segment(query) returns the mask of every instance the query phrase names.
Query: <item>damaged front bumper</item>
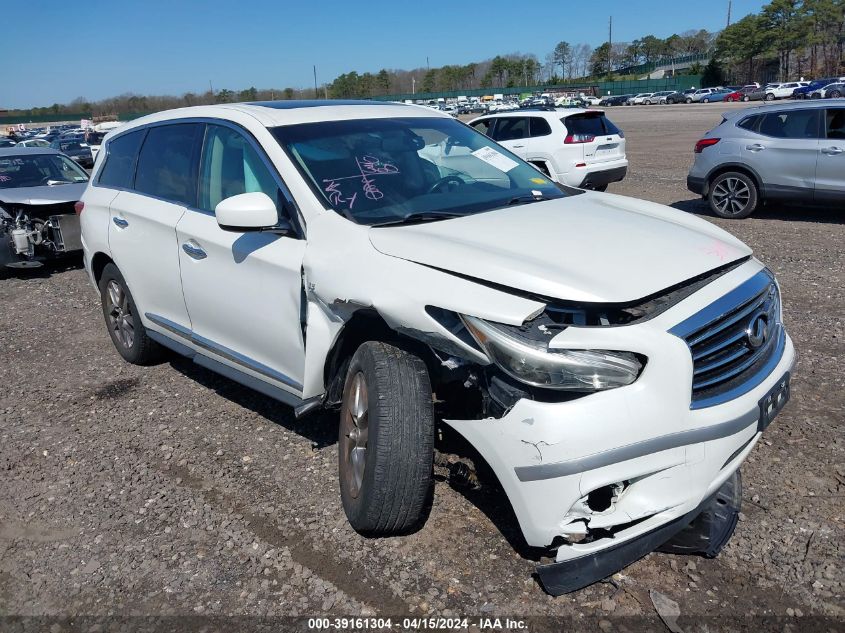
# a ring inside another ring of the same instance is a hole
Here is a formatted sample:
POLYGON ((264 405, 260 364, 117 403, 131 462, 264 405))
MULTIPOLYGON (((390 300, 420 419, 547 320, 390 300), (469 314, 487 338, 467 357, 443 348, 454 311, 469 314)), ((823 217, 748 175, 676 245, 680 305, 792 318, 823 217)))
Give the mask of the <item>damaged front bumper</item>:
POLYGON ((708 557, 715 557, 730 538, 738 521, 741 499, 741 476, 737 469, 715 493, 693 510, 663 524, 636 538, 613 545, 593 554, 589 554, 559 562, 537 566, 537 570, 541 583, 548 593, 556 596, 571 592, 589 585, 609 576, 655 550, 681 554, 701 554, 708 557))
MULTIPOLYGON (((650 359, 636 383, 565 402, 541 402, 522 398, 499 419, 445 420, 477 449, 497 476, 512 505, 528 545, 557 549, 555 564, 538 569, 546 587, 552 593, 571 591, 603 578, 658 547, 689 524, 732 477, 755 444, 769 420, 761 420, 761 401, 787 377, 796 356, 791 340, 784 334, 782 354, 766 377, 752 389, 724 403, 703 408, 690 408, 689 387, 692 377, 690 353, 684 342, 653 322, 640 330, 638 351, 650 359)), ((623 335, 622 328, 591 328, 572 333, 581 338, 594 337, 597 349, 625 349, 608 338, 623 335)))

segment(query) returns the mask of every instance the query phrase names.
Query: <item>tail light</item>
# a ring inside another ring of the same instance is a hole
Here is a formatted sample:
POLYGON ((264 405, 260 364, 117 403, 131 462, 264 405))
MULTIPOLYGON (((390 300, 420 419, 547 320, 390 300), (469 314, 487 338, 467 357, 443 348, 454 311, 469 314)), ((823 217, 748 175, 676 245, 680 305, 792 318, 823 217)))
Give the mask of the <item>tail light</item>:
POLYGON ((697 142, 694 148, 694 153, 700 153, 706 148, 712 146, 716 144, 720 141, 720 138, 704 138, 697 142))
POLYGON ((84 208, 84 202, 82 201, 78 201, 74 203, 74 208, 76 215, 81 216, 81 214, 84 208))
POLYGON ((594 141, 595 137, 594 135, 582 134, 570 134, 565 137, 564 144, 570 144, 589 143, 594 141))

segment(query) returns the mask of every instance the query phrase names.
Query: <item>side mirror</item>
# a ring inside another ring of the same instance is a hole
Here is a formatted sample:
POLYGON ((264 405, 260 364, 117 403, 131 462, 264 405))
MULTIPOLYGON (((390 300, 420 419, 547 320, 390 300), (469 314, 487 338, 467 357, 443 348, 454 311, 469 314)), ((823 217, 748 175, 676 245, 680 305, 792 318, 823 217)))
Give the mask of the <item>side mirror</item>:
POLYGON ((215 208, 216 221, 222 230, 241 232, 269 230, 287 232, 290 228, 290 224, 286 221, 280 221, 276 205, 268 195, 262 192, 253 192, 232 196, 221 201, 215 208))

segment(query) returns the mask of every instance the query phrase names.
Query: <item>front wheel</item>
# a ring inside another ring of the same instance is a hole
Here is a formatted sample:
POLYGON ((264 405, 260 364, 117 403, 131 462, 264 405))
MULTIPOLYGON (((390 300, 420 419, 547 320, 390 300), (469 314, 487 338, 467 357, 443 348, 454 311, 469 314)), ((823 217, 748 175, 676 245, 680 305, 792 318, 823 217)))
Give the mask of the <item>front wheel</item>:
POLYGON ((692 103, 692 99, 691 98, 687 98, 685 102, 688 104, 692 103))
POLYGON ((774 94, 770 93, 767 93, 765 97, 765 100, 768 101, 774 101, 775 99, 775 98, 774 94))
POLYGON ((415 527, 422 518, 432 484, 434 424, 431 384, 425 363, 418 357, 386 343, 370 341, 360 345, 350 362, 345 381, 339 427, 339 474, 342 505, 350 523, 357 532, 367 535, 387 535, 404 533, 415 527))
POLYGON ((702 99, 702 102, 706 104, 710 102, 711 101, 707 98, 703 98, 705 99, 702 99))
POLYGON ((748 217, 756 208, 759 196, 756 184, 748 175, 738 172, 726 172, 718 176, 712 181, 708 196, 710 208, 718 216, 729 219, 740 219, 748 217))
POLYGON ((149 337, 146 329, 141 321, 139 311, 122 275, 117 267, 112 263, 105 265, 99 284, 103 314, 113 344, 122 357, 128 362, 139 365, 146 365, 158 359, 163 351, 160 345, 149 337))
POLYGON ((742 99, 743 102, 747 102, 751 99, 747 96, 743 96, 742 99))

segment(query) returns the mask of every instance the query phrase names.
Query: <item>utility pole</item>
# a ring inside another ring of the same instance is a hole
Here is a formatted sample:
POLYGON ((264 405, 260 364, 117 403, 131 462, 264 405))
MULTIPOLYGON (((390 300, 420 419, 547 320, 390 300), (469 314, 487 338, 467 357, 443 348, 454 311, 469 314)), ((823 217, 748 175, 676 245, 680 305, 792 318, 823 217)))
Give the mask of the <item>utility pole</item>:
POLYGON ((728 4, 727 17, 726 27, 729 27, 731 24, 731 16, 732 0, 728 0, 728 4))
POLYGON ((426 60, 427 70, 430 70, 429 58, 427 55, 426 60))
POLYGON ((416 95, 415 94, 415 77, 411 76, 412 82, 412 94, 416 95))
POLYGON ((609 46, 608 51, 608 75, 612 74, 612 15, 609 18, 609 27, 608 42, 609 46))
POLYGON ((316 70, 316 65, 313 66, 314 82, 314 91, 315 99, 318 99, 317 77, 316 70))
POLYGON ((213 81, 209 80, 209 87, 211 95, 213 96, 214 92, 213 89, 212 82, 213 81))

